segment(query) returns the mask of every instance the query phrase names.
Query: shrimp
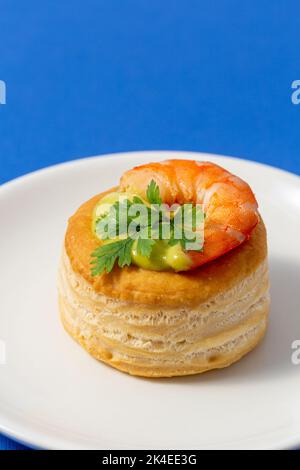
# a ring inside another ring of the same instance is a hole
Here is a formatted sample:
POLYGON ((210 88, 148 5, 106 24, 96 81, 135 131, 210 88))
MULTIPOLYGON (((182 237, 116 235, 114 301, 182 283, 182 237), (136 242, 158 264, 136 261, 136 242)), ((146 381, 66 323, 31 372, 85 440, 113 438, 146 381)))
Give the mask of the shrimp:
POLYGON ((124 173, 120 181, 120 191, 135 193, 145 198, 148 185, 153 179, 159 187, 163 203, 170 205, 175 203, 180 204, 190 203, 201 204, 206 216, 204 227, 204 246, 202 252, 188 250, 187 254, 190 258, 191 262, 189 269, 198 267, 221 256, 240 245, 250 237, 253 230, 259 221, 258 206, 256 199, 249 185, 244 181, 216 164, 209 162, 173 159, 157 163, 151 163, 138 166, 124 173))

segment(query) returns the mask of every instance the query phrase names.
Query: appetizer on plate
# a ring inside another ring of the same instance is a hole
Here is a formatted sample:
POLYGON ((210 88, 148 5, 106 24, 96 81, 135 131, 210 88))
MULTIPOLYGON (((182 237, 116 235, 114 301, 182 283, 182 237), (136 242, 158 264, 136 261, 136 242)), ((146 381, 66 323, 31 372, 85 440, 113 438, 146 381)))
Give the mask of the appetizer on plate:
POLYGON ((59 272, 59 304, 62 321, 66 330, 94 357, 130 374, 148 377, 167 377, 193 374, 228 366, 253 349, 263 337, 266 330, 269 310, 269 290, 266 231, 254 194, 246 182, 213 163, 187 160, 169 160, 138 166, 124 173, 118 186, 96 196, 83 204, 69 220, 59 272))

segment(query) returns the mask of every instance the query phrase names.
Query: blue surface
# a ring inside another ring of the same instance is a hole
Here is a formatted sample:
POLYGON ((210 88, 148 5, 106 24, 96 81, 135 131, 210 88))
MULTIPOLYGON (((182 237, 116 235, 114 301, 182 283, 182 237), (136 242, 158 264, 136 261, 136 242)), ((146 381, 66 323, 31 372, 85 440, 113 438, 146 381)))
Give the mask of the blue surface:
MULTIPOLYGON (((274 165, 300 174, 299 139, 300 105, 293 105, 291 83, 300 78, 299 32, 300 28, 300 1, 272 0, 202 0, 158 0, 32 1, 2 0, 0 20, 0 79, 7 83, 7 105, 0 105, 0 183, 33 170, 59 162, 90 155, 131 150, 160 149, 195 150, 238 156, 274 165)), ((0 448, 17 445, 0 437, 0 448)))

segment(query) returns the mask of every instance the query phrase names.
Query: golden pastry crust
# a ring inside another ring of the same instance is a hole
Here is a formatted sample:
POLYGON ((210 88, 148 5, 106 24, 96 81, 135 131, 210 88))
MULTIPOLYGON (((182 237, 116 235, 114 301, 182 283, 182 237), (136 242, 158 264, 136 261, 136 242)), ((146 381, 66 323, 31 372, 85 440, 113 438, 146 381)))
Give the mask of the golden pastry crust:
POLYGON ((191 306, 199 304, 219 293, 225 291, 254 272, 267 255, 266 231, 262 219, 254 230, 249 240, 234 250, 212 262, 192 271, 178 273, 149 271, 133 266, 126 267, 122 269, 115 268, 111 273, 95 277, 91 277, 91 254, 100 243, 92 231, 92 218, 93 210, 98 201, 106 194, 117 189, 116 188, 98 195, 83 204, 70 219, 65 238, 65 248, 74 271, 82 276, 92 287, 95 292, 101 293, 109 297, 139 304, 174 306, 191 306))
POLYGON ((62 321, 66 330, 94 357, 122 371, 146 377, 165 377, 196 374, 212 369, 229 366, 255 347, 264 335, 267 325, 269 309, 269 287, 267 257, 266 231, 262 219, 254 231, 249 241, 220 258, 193 271, 180 273, 147 271, 133 266, 121 269, 116 268, 110 273, 93 278, 90 274, 90 254, 99 244, 91 229, 93 208, 104 193, 96 196, 81 206, 69 222, 59 272, 59 305, 62 321))
POLYGON ((207 301, 194 307, 164 307, 131 303, 111 298, 95 292, 87 281, 73 271, 67 254, 63 252, 59 274, 59 305, 63 324, 68 333, 84 347, 94 357, 122 371, 147 377, 165 377, 194 374, 217 368, 226 367, 238 360, 245 354, 254 348, 263 336, 267 325, 269 307, 268 280, 268 270, 266 261, 262 262, 256 271, 227 291, 214 296, 207 301))

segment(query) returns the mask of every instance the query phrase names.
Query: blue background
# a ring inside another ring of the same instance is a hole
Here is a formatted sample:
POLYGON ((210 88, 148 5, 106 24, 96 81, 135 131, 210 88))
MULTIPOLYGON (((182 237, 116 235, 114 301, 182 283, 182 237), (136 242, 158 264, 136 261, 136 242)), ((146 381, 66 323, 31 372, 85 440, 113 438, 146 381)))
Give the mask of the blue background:
MULTIPOLYGON (((243 157, 277 166, 300 174, 299 137, 300 107, 291 103, 291 82, 300 78, 300 1, 282 0, 103 0, 35 1, 0 0, 0 79, 7 83, 7 105, 0 105, 0 183, 39 168, 63 161, 108 152, 155 149, 197 150, 243 157)), ((0 436, 0 448, 22 447, 0 436)))

